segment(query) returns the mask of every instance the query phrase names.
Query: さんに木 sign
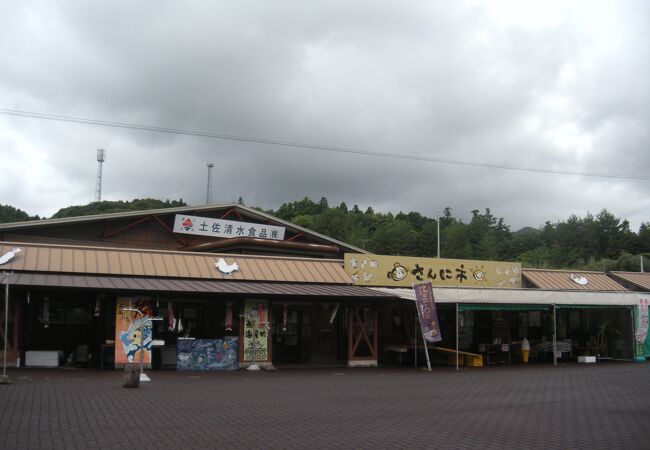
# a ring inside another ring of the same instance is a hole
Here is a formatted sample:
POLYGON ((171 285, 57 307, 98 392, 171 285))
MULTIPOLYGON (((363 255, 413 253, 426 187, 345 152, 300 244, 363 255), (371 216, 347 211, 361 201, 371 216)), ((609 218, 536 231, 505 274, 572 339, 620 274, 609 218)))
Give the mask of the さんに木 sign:
POLYGON ((429 281, 434 287, 464 287, 521 288, 521 263, 454 259, 410 257, 346 253, 344 257, 344 267, 355 285, 395 287, 410 287, 417 282, 429 281))

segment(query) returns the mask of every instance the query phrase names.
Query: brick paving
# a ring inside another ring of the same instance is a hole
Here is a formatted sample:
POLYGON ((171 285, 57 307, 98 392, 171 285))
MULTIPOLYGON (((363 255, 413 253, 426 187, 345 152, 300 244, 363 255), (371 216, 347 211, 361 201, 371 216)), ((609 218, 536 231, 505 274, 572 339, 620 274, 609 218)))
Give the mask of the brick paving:
POLYGON ((221 373, 149 372, 153 381, 133 390, 122 388, 122 372, 74 370, 9 370, 13 385, 0 385, 0 448, 98 448, 187 449, 191 448, 320 449, 449 448, 470 449, 635 449, 650 448, 650 363, 608 363, 596 365, 530 366, 505 366, 469 369, 458 372, 448 368, 437 368, 431 373, 413 369, 298 369, 256 373, 245 372, 221 373))

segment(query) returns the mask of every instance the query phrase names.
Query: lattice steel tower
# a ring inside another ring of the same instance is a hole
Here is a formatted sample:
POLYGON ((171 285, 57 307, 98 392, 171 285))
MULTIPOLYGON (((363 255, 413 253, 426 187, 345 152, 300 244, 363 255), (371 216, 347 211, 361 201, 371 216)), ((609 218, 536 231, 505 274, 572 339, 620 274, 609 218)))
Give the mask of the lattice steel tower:
POLYGON ((104 149, 99 148, 97 151, 98 170, 96 184, 95 200, 98 202, 101 202, 102 182, 102 165, 105 160, 106 152, 104 149))
POLYGON ((207 163, 208 173, 207 179, 206 200, 206 204, 211 204, 212 198, 211 200, 212 194, 212 168, 214 167, 214 163, 207 163))

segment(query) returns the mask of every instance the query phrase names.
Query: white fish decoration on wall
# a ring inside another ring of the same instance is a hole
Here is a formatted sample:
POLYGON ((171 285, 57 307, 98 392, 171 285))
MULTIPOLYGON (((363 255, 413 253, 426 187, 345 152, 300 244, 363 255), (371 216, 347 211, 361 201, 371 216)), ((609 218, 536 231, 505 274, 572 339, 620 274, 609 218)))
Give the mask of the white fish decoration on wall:
POLYGON ((20 248, 13 248, 12 250, 6 253, 0 257, 0 265, 4 264, 8 262, 12 259, 13 259, 16 254, 22 251, 20 248))
POLYGON ((228 265, 224 258, 219 258, 215 264, 215 265, 219 271, 225 274, 230 274, 234 272, 239 270, 239 266, 236 262, 232 264, 228 265))

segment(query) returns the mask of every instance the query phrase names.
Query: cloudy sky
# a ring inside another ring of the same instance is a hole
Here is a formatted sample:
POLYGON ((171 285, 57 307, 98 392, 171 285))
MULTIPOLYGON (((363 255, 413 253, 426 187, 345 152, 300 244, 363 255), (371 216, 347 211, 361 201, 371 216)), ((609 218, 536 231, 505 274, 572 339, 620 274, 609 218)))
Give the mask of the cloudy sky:
POLYGON ((236 201, 241 195, 247 205, 271 208, 307 196, 384 212, 417 211, 429 217, 449 205, 457 217, 468 219, 471 210, 489 208, 515 229, 607 210, 630 220, 633 231, 650 218, 650 5, 647 0, 573 1, 305 1, 202 2, 197 1, 5 2, 0 17, 0 202, 46 217, 62 207, 94 201, 98 146, 108 150, 103 173, 103 200, 129 200, 135 198, 181 199, 193 205, 206 203, 207 162, 214 162, 212 199, 216 203, 236 201), (310 148, 33 118, 34 113, 284 142, 306 143, 310 148), (406 158, 328 151, 322 147, 388 154, 406 158), (550 171, 509 170, 500 166, 550 171), (475 165, 435 162, 444 160, 475 165))

